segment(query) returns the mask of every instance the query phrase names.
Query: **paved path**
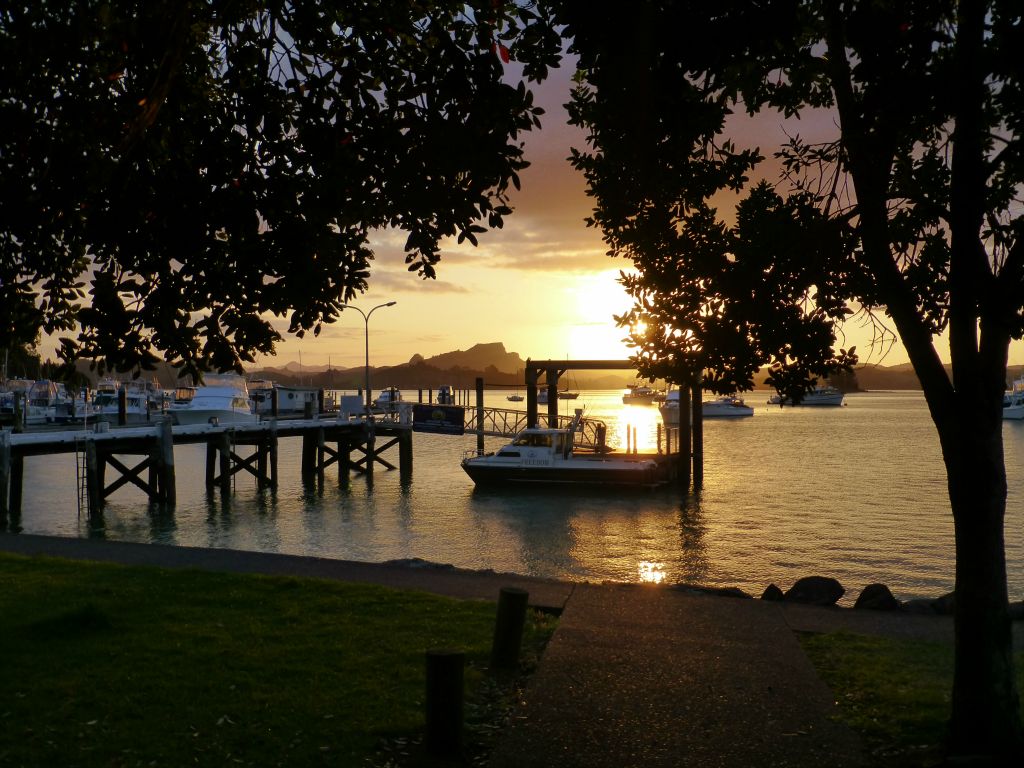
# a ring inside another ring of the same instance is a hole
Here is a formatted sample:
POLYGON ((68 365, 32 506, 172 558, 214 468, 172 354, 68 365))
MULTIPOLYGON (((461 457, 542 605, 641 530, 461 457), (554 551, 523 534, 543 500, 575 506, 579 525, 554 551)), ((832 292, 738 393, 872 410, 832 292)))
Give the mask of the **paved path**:
POLYGON ((521 709, 493 757, 493 768, 595 768, 633 766, 637 768, 811 766, 853 767, 870 765, 854 732, 830 719, 836 712, 832 696, 803 653, 778 604, 693 594, 664 589, 622 586, 580 587, 572 595, 536 674, 531 678, 521 709))
POLYGON ((836 608, 821 608, 705 595, 690 590, 633 585, 589 585, 420 564, 372 564, 274 554, 0 533, 0 551, 142 565, 308 576, 421 590, 465 599, 496 599, 501 586, 517 586, 530 592, 530 605, 564 611, 557 630, 529 684, 520 710, 498 744, 492 763, 495 768, 604 768, 822 766, 864 766, 870 764, 855 734, 835 722, 835 702, 799 646, 793 630, 847 631, 948 641, 952 638, 951 621, 943 617, 896 615, 836 608))

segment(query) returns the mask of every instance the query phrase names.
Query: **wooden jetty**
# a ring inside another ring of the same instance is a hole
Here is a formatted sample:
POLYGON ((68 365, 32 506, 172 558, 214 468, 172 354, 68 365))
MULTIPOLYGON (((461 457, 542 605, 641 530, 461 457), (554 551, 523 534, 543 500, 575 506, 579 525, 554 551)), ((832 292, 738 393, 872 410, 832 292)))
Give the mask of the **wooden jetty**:
POLYGON ((254 476, 260 489, 278 487, 278 440, 283 437, 301 437, 301 475, 323 481, 326 468, 337 464, 340 480, 347 482, 351 472, 370 474, 378 464, 388 469, 399 469, 404 478, 412 475, 412 427, 395 413, 381 419, 316 418, 213 425, 172 425, 169 419, 153 425, 112 429, 52 431, 17 433, 0 429, 0 522, 21 513, 24 458, 28 456, 74 452, 77 456, 80 506, 87 508, 91 520, 100 519, 105 498, 130 483, 145 491, 151 500, 174 504, 176 496, 173 448, 175 444, 206 443, 206 487, 230 491, 231 478, 244 471, 254 476), (381 455, 397 444, 399 451, 398 468, 381 455), (125 456, 139 457, 133 467, 121 461, 125 456), (253 449, 249 455, 241 455, 243 445, 253 449), (118 476, 108 483, 107 475, 110 470, 118 476))

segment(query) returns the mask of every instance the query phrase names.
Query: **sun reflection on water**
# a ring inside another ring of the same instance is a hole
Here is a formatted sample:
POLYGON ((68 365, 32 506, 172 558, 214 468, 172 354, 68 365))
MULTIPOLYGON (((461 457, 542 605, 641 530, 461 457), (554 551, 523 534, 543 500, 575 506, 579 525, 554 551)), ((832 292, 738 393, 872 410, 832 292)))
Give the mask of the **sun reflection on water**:
POLYGON ((656 452, 658 448, 658 426, 661 422, 661 416, 657 407, 650 405, 627 405, 622 407, 614 424, 614 428, 610 430, 609 442, 618 449, 624 451, 628 444, 638 452, 656 452))
POLYGON ((664 582, 666 577, 665 564, 661 562, 641 561, 638 564, 638 577, 640 582, 645 583, 660 584, 664 582))

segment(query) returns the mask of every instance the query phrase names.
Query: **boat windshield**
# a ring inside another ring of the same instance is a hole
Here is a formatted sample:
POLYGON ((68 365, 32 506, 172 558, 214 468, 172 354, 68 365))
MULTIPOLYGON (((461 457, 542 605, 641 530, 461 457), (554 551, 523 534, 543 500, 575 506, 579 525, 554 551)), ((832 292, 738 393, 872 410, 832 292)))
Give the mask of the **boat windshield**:
POLYGON ((542 433, 525 433, 518 436, 512 444, 516 446, 537 447, 551 447, 551 435, 542 433))

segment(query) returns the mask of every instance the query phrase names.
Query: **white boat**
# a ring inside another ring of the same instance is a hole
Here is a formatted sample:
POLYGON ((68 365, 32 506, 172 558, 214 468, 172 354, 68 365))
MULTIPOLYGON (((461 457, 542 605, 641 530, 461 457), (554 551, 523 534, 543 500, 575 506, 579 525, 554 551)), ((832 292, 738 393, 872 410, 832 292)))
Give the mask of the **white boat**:
POLYGON ((678 389, 671 389, 666 395, 664 400, 659 406, 659 411, 666 426, 678 426, 680 418, 680 394, 678 389))
POLYGON ((641 385, 628 385, 629 391, 622 396, 622 400, 623 404, 632 405, 652 405, 659 394, 657 390, 649 386, 641 385))
POLYGON ((400 402, 402 402, 402 396, 400 390, 396 387, 388 387, 380 392, 373 404, 376 408, 390 411, 395 410, 400 402))
POLYGON ((179 388, 174 403, 167 409, 175 424, 240 423, 252 423, 258 421, 258 415, 253 413, 245 381, 239 376, 209 376, 205 385, 192 388, 179 388), (189 390, 193 391, 191 398, 186 398, 189 390))
POLYGON ((576 417, 568 429, 528 428, 519 433, 512 442, 493 453, 467 452, 460 465, 476 485, 567 485, 652 487, 666 482, 666 478, 656 461, 648 457, 632 454, 577 453, 573 447, 573 436, 583 411, 578 409, 576 417))
POLYGON ((1005 392, 1003 402, 1002 418, 1005 420, 1019 420, 1024 419, 1024 377, 1015 380, 1012 384, 1010 389, 1005 392))
POLYGON ((157 382, 136 381, 122 384, 110 379, 103 379, 98 382, 91 402, 85 410, 84 416, 80 411, 76 420, 96 420, 115 424, 119 423, 119 397, 122 390, 125 394, 125 423, 130 424, 146 423, 154 420, 161 415, 164 405, 164 393, 157 382))
POLYGON ((263 416, 273 416, 273 396, 277 392, 278 416, 301 416, 305 413, 308 403, 312 405, 313 412, 317 413, 319 389, 311 387, 280 385, 267 380, 253 380, 247 386, 254 413, 263 416))
MULTIPOLYGON (((834 386, 820 385, 807 393, 797 405, 806 406, 843 406, 844 393, 834 386)), ((789 398, 776 394, 769 398, 768 403, 776 405, 786 405, 791 404, 789 398)))
POLYGON ((725 395, 711 400, 702 402, 702 414, 704 418, 729 418, 748 417, 754 415, 754 409, 746 404, 742 399, 734 395, 725 395))
POLYGON ((70 416, 72 401, 63 384, 44 379, 32 383, 27 394, 27 402, 24 420, 25 425, 66 422, 70 416))

